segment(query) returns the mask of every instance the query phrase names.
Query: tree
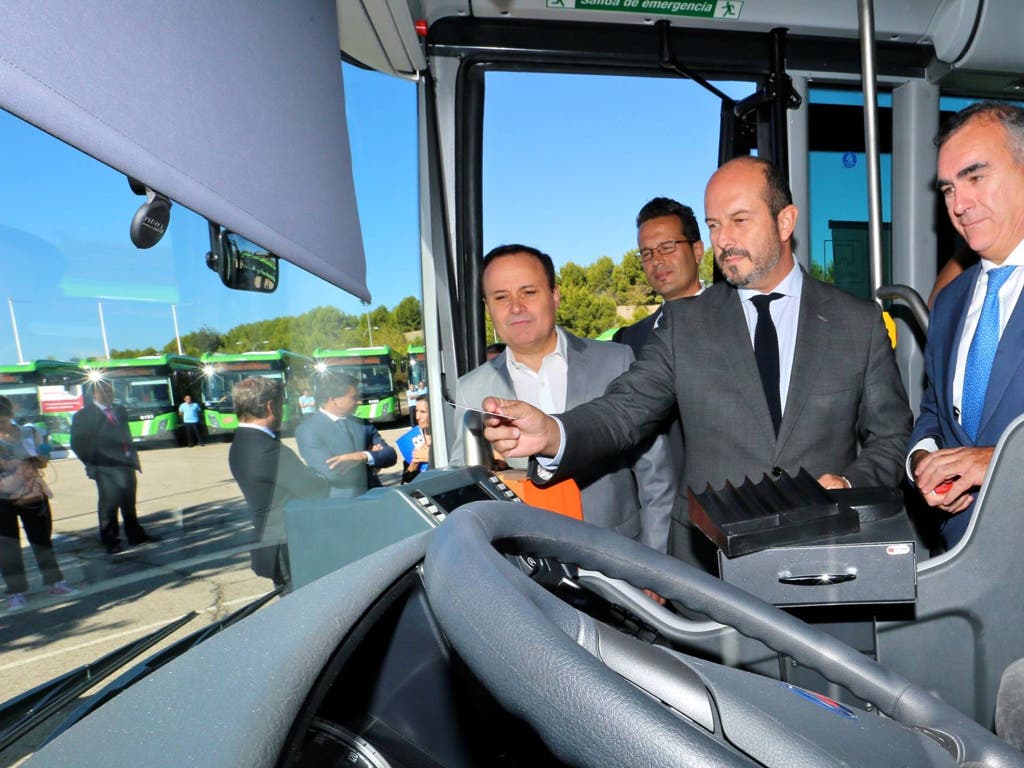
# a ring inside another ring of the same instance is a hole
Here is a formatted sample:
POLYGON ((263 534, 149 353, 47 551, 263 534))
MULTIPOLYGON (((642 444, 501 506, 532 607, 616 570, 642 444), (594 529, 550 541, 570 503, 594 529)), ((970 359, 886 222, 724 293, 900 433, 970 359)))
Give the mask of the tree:
POLYGON ((615 301, 609 295, 598 295, 585 287, 569 287, 561 292, 561 301, 556 316, 556 322, 576 335, 587 337, 593 337, 618 323, 615 301))
POLYGON ((611 294, 613 290, 613 286, 612 277, 615 265, 611 258, 607 256, 602 256, 593 264, 586 268, 587 283, 589 290, 594 293, 611 294))
POLYGON ((640 259, 638 249, 632 249, 624 254, 621 262, 614 267, 612 274, 612 283, 616 305, 643 305, 657 303, 659 294, 650 287, 640 259))
POLYGON ((414 297, 410 296, 401 300, 391 314, 391 323, 402 331, 414 331, 422 328, 422 310, 420 300, 414 297))
POLYGON ((565 263, 559 271, 557 283, 561 289, 572 287, 579 287, 587 284, 587 275, 585 269, 571 261, 565 263))
POLYGON ((110 359, 125 359, 160 354, 156 348, 151 346, 139 349, 110 349, 110 359))
MULTIPOLYGON (((200 330, 189 333, 181 337, 183 354, 198 357, 205 353, 215 352, 223 346, 223 337, 221 333, 207 326, 202 326, 200 330)), ((163 352, 172 354, 177 353, 178 348, 176 340, 172 340, 163 346, 163 352)))

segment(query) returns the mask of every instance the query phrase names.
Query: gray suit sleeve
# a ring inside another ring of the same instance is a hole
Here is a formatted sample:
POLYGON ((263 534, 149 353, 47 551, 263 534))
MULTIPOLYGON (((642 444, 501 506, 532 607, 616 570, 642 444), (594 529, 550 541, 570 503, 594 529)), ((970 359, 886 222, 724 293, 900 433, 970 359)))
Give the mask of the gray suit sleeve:
POLYGON ((872 325, 863 395, 858 411, 858 428, 861 450, 856 459, 840 473, 846 476, 853 486, 898 486, 903 475, 907 447, 912 425, 912 415, 884 324, 879 317, 872 325))
POLYGON ((661 552, 667 552, 668 537, 672 511, 677 493, 678 478, 673 477, 674 471, 667 436, 661 433, 654 439, 649 448, 638 456, 633 466, 638 492, 638 499, 641 509, 641 543, 661 552))

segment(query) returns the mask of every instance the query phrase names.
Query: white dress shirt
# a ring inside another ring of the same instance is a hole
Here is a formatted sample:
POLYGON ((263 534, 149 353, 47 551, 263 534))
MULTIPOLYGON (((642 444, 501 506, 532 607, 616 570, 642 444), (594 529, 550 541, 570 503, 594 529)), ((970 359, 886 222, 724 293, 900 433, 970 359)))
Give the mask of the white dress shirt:
POLYGON ((556 326, 556 348, 544 357, 538 371, 534 371, 526 364, 516 360, 514 353, 510 347, 506 349, 506 364, 517 399, 535 406, 547 414, 560 413, 565 411, 567 388, 568 365, 566 351, 566 339, 561 329, 556 326))

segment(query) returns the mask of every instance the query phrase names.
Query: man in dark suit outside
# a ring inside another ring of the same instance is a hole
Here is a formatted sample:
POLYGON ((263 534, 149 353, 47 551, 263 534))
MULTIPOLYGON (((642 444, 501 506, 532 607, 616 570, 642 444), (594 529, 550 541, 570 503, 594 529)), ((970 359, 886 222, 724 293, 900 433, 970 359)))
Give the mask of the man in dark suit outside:
POLYGON ((358 383, 353 377, 342 373, 327 372, 317 382, 315 396, 320 410, 303 421, 296 431, 296 438, 300 454, 307 465, 325 477, 331 485, 331 497, 353 498, 362 494, 369 488, 381 486, 375 470, 396 465, 397 455, 395 449, 387 444, 374 426, 353 415, 359 402, 358 383))
POLYGON ((257 575, 272 579, 277 586, 288 585, 290 581, 290 566, 285 539, 284 509, 288 501, 297 498, 327 498, 328 486, 326 480, 307 466, 288 448, 282 445, 277 434, 281 417, 284 392, 281 381, 262 377, 251 377, 235 384, 232 391, 235 411, 239 421, 229 452, 229 467, 247 502, 257 537, 257 544, 251 551, 252 569, 257 575))
MULTIPOLYGON (((701 493, 708 483, 719 489, 726 482, 807 469, 825 488, 898 485, 912 418, 878 306, 810 278, 796 264, 791 248, 797 213, 784 177, 765 160, 745 156, 726 163, 711 177, 705 194, 705 211, 717 262, 727 281, 714 285, 697 299, 669 302, 638 363, 611 384, 606 395, 553 418, 521 402, 487 398, 482 407, 508 415, 512 421, 489 417, 484 434, 504 455, 549 457, 548 471, 536 473, 554 479, 571 475, 603 457, 626 449, 653 433, 678 405, 686 446, 683 485, 701 493)), ((676 506, 671 532, 669 553, 687 561, 708 564, 694 553, 694 543, 704 538, 692 532, 685 504, 676 506)))
POLYGON ((71 448, 85 466, 86 475, 97 484, 99 531, 101 540, 109 554, 117 554, 123 550, 119 532, 118 510, 123 521, 124 532, 130 545, 137 545, 156 539, 144 530, 137 517, 136 506, 137 480, 136 471, 141 471, 140 461, 130 433, 126 408, 113 403, 113 389, 109 381, 97 380, 91 384, 92 402, 74 414, 71 429, 71 448))
POLYGON ((911 439, 908 471, 927 504, 943 513, 940 531, 947 548, 957 544, 968 528, 976 492, 984 479, 998 439, 1010 422, 1024 411, 1024 389, 1019 383, 1024 375, 1024 310, 1019 299, 1024 280, 1024 109, 998 103, 977 103, 956 114, 938 135, 938 185, 954 227, 981 259, 937 294, 931 318, 925 356, 928 384, 911 439))

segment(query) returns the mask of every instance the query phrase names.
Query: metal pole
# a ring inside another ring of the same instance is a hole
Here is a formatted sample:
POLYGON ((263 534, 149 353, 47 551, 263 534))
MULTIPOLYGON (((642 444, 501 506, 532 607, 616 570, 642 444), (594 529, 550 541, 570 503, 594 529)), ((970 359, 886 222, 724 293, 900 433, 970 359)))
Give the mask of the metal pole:
POLYGON ((366 314, 367 318, 367 322, 369 338, 369 346, 372 347, 373 345, 372 326, 369 312, 368 310, 366 314))
POLYGON ((23 364, 25 361, 23 357, 22 349, 13 305, 13 299, 9 296, 8 301, 14 337, 18 358, 19 364, 23 364))
POLYGON ((110 360, 110 354, 102 306, 102 302, 97 302, 101 333, 104 347, 105 358, 110 360))
POLYGON ((872 297, 882 284, 883 274, 881 188, 878 131, 876 68, 875 59, 875 32, 872 0, 858 0, 859 20, 862 63, 862 79, 864 99, 864 122, 869 211, 868 230, 872 297))
POLYGON ((179 355, 184 354, 179 331, 178 320, 176 312, 176 304, 171 305, 175 336, 177 347, 177 351, 179 355))

